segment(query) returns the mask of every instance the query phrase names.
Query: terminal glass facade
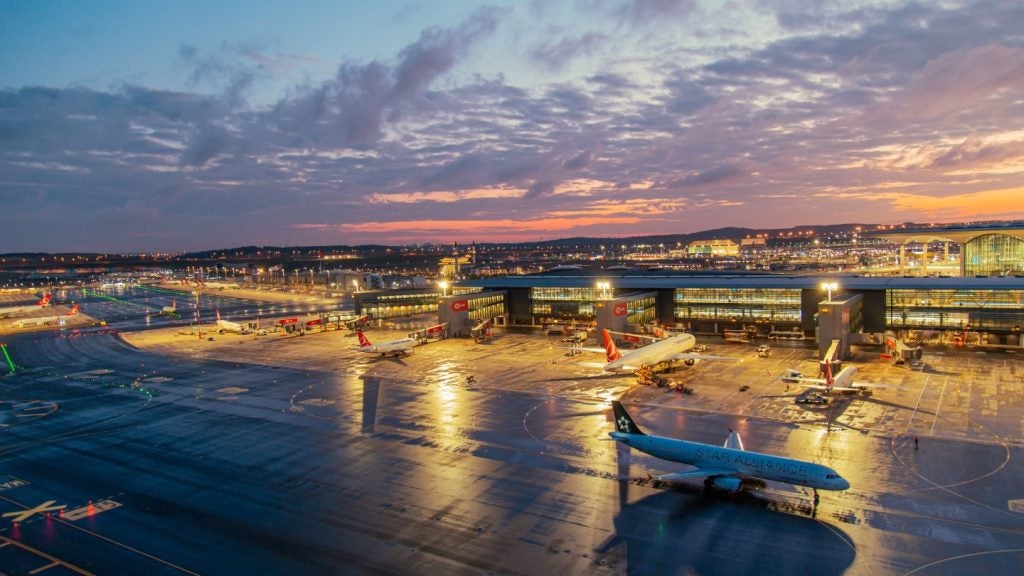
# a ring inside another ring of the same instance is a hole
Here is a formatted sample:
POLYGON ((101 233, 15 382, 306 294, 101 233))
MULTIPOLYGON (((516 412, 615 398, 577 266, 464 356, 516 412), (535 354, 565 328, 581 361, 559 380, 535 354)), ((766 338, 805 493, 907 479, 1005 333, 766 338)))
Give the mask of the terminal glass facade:
POLYGON ((916 290, 890 289, 886 294, 887 326, 892 328, 974 330, 981 331, 1017 331, 1024 325, 1024 290, 916 290))
POLYGON ((626 324, 634 327, 645 326, 656 322, 657 316, 657 308, 656 297, 652 295, 640 298, 631 299, 626 301, 627 311, 627 315, 626 324))
POLYGON ((566 287, 534 287, 530 289, 531 309, 531 314, 536 317, 549 318, 576 319, 594 319, 596 315, 594 303, 597 295, 596 289, 591 287, 572 288, 566 287))
POLYGON ((801 289, 738 288, 684 288, 675 290, 674 315, 677 321, 706 321, 768 323, 798 323, 801 319, 801 289))
POLYGON ((469 307, 468 314, 469 318, 476 321, 484 321, 499 317, 504 316, 506 312, 505 304, 506 296, 503 292, 498 294, 470 298, 468 303, 469 307))
POLYGON ((393 318, 428 313, 436 313, 438 308, 438 300, 440 295, 435 293, 419 294, 397 294, 375 293, 372 298, 359 298, 359 312, 374 319, 393 318))
POLYGON ((994 276, 1012 274, 1024 274, 1024 240, 1004 234, 989 234, 967 241, 964 245, 964 274, 969 275, 994 276))

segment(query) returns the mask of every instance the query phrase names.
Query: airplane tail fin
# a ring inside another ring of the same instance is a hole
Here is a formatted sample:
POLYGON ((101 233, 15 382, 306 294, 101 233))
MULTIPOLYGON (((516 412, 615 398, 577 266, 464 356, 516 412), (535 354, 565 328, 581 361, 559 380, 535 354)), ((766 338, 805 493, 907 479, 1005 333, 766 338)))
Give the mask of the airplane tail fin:
POLYGON ((827 389, 831 389, 834 384, 834 377, 832 373, 831 366, 831 362, 825 362, 825 383, 827 389))
POLYGON ((221 321, 221 317, 219 312, 219 308, 217 309, 216 310, 216 319, 219 323, 221 321))
POLYGON ((618 349, 611 337, 610 332, 606 329, 602 331, 602 336, 604 347, 606 351, 606 357, 608 362, 612 362, 621 358, 622 354, 618 349))
POLYGON ((79 305, 75 304, 71 310, 67 315, 77 315, 79 312, 79 305))
POLYGON ((616 431, 618 432, 639 435, 645 434, 638 428, 619 401, 612 401, 613 410, 615 418, 616 431))
POLYGON ((357 331, 357 335, 359 340, 360 347, 368 347, 372 345, 368 339, 362 331, 357 331))
POLYGON ((45 306, 49 305, 51 299, 51 295, 50 293, 46 293, 43 297, 37 304, 40 306, 45 306))
POLYGON ((723 445, 726 448, 738 450, 744 450, 741 438, 738 432, 736 432, 730 429, 728 437, 723 445))

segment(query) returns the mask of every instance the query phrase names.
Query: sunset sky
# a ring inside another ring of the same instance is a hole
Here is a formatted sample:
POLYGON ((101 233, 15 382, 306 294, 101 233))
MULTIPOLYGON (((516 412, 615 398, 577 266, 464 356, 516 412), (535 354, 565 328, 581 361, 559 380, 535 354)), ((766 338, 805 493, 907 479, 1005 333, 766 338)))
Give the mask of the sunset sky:
POLYGON ((0 9, 0 251, 174 251, 265 245, 520 241, 691 232, 725 226, 780 228, 806 224, 932 222, 1024 218, 1024 2, 764 0, 737 1, 593 0, 498 2, 183 1, 63 2, 4 0, 0 9))

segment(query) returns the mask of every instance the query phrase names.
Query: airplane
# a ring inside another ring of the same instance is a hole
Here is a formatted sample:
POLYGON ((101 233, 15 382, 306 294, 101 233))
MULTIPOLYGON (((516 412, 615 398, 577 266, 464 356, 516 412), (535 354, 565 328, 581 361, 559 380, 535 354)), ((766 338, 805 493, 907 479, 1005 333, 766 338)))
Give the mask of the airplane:
POLYGON ((159 314, 162 315, 175 315, 177 312, 176 303, 176 299, 172 299, 172 305, 168 306, 163 306, 159 314))
MULTIPOLYGON (((689 352, 696 345, 696 338, 691 334, 683 332, 653 342, 643 347, 623 352, 618 349, 611 337, 611 332, 606 329, 602 331, 602 336, 607 362, 603 369, 607 372, 635 371, 643 365, 654 367, 663 363, 667 364, 671 367, 672 362, 683 360, 686 365, 691 366, 699 360, 737 360, 736 358, 719 356, 703 355, 689 352)), ((640 337, 651 338, 649 335, 640 337)))
POLYGON ((846 366, 833 376, 832 371, 833 362, 838 361, 838 352, 839 340, 833 340, 819 364, 823 368, 825 378, 813 378, 803 376, 800 371, 793 369, 788 369, 780 379, 788 383, 799 383, 802 387, 815 390, 822 390, 828 393, 833 391, 846 392, 865 392, 871 387, 883 387, 879 384, 860 382, 855 384, 854 380, 858 369, 854 366, 846 366))
POLYGON ((22 314, 36 310, 42 307, 50 306, 51 294, 47 293, 35 304, 29 305, 13 306, 0 308, 0 317, 5 317, 22 314))
POLYGON ((692 478, 704 478, 705 490, 716 488, 730 492, 739 492, 745 483, 758 484, 762 479, 809 487, 814 490, 815 504, 817 503, 817 490, 848 490, 850 483, 830 467, 820 464, 745 450, 738 433, 731 431, 723 446, 719 446, 678 439, 647 435, 640 430, 619 401, 612 401, 616 430, 608 433, 612 439, 653 456, 666 460, 696 466, 695 470, 652 476, 659 481, 677 481, 692 478))
POLYGON ((864 382, 854 382, 858 369, 854 366, 845 366, 833 377, 831 369, 831 363, 825 363, 825 378, 814 378, 802 376, 800 372, 794 369, 788 369, 780 379, 790 383, 798 383, 805 388, 824 391, 828 393, 833 391, 844 392, 864 392, 873 387, 884 387, 879 384, 864 382))
POLYGON ((69 316, 73 316, 79 314, 79 307, 76 303, 71 310, 65 314, 52 316, 25 318, 18 320, 10 325, 10 326, 23 328, 30 326, 39 326, 54 323, 64 324, 65 319, 69 316))
POLYGON ((241 334, 248 334, 250 330, 238 323, 222 319, 219 312, 219 308, 216 311, 217 326, 219 333, 231 332, 241 334))
POLYGON ((374 354, 379 354, 382 356, 391 356, 396 358, 400 356, 411 354, 417 342, 416 338, 408 337, 391 341, 376 345, 372 344, 365 335, 362 330, 357 330, 357 334, 360 344, 357 350, 365 353, 374 354))

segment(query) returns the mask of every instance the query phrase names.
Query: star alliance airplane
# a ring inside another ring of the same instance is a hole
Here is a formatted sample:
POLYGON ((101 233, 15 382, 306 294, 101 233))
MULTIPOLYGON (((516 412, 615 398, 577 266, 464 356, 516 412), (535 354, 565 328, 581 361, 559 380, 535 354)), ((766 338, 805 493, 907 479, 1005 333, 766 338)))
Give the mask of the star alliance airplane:
POLYGON ((706 490, 713 487, 732 492, 741 490, 745 480, 768 480, 809 487, 813 489, 816 498, 818 489, 829 490, 847 490, 851 484, 830 467, 810 462, 744 450, 740 436, 732 430, 724 446, 718 446, 683 440, 647 435, 638 428, 619 401, 612 401, 616 430, 609 433, 611 438, 638 450, 662 459, 695 466, 695 470, 665 474, 653 478, 664 481, 677 481, 692 478, 704 478, 706 490))

